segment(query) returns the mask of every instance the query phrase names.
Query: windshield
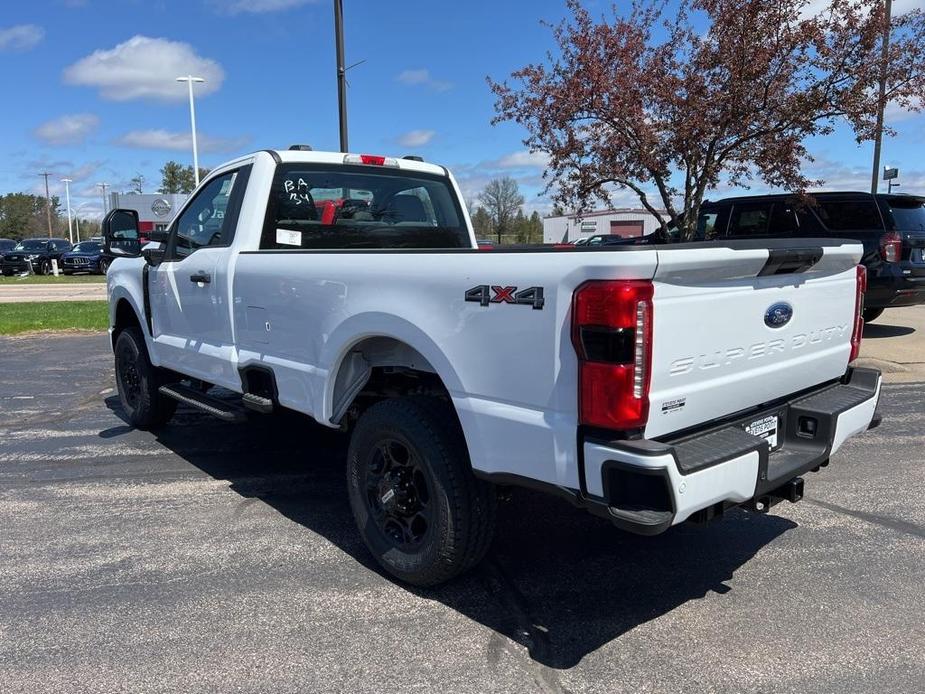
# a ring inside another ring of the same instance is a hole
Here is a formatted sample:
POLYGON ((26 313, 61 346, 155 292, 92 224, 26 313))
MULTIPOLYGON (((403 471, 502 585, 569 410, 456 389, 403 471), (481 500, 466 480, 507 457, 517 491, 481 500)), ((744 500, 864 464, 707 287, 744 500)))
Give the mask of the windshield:
POLYGON ((18 251, 44 251, 46 248, 46 241, 37 239, 30 239, 19 242, 15 248, 18 251))
POLYGON ((88 242, 80 242, 73 247, 72 252, 79 253, 95 253, 101 251, 101 246, 99 243, 87 241, 88 242))
POLYGON ((467 248, 472 245, 460 206, 447 177, 375 166, 344 166, 328 167, 318 164, 290 164, 278 167, 270 197, 268 214, 261 245, 265 249, 432 248, 467 248))
POLYGON ((902 231, 925 231, 925 201, 914 199, 907 200, 891 199, 889 203, 895 225, 895 229, 902 231))

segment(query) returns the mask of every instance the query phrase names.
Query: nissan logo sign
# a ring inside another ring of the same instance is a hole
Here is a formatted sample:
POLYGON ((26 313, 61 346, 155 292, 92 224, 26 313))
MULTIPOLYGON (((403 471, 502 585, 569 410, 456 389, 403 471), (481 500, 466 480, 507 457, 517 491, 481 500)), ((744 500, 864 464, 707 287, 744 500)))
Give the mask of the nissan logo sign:
POLYGON ((160 198, 154 201, 151 206, 151 209, 154 214, 160 217, 166 216, 171 210, 171 206, 168 200, 160 198))

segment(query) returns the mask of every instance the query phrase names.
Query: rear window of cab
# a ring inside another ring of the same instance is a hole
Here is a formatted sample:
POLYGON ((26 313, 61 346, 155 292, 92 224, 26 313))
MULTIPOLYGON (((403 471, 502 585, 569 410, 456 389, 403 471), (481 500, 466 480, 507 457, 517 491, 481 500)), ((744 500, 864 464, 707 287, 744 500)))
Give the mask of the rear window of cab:
POLYGON ((470 238, 461 209, 447 177, 406 171, 389 167, 306 164, 286 164, 278 166, 271 189, 260 248, 277 250, 318 249, 408 248, 412 249, 469 248, 470 238))

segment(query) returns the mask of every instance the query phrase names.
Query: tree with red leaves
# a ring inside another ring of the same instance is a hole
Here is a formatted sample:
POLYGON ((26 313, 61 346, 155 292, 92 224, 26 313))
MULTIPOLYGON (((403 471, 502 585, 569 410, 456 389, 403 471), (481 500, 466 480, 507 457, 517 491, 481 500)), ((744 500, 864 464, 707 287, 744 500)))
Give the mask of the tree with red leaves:
POLYGON ((552 28, 559 53, 512 73, 516 86, 488 79, 497 98, 495 122, 514 120, 527 130, 526 146, 550 155, 546 177, 558 203, 581 209, 596 198, 608 206, 614 188, 626 188, 637 194, 643 206, 660 220, 663 232, 674 226, 685 239, 693 238, 704 194, 722 181, 743 187, 755 180, 797 192, 822 182, 806 179, 800 165, 811 158, 803 143, 810 136, 830 134, 838 123, 850 124, 859 142, 874 138, 881 76, 887 75, 884 102, 919 111, 925 94, 925 14, 917 9, 892 19, 890 50, 884 61, 881 51, 885 14, 882 0, 833 0, 815 14, 818 4, 807 0, 678 0, 670 3, 635 0, 622 16, 614 5, 610 15, 597 20, 575 0, 567 0, 571 16, 552 28), (656 189, 660 200, 650 200, 645 189, 656 189))

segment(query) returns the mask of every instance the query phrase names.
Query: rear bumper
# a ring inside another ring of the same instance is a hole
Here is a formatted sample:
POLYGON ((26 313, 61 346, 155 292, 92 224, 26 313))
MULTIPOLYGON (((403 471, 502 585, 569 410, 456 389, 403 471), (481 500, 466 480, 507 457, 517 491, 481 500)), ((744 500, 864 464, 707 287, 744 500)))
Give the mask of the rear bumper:
POLYGON ((882 308, 915 305, 925 303, 925 268, 920 264, 905 261, 900 263, 881 263, 868 277, 868 290, 865 296, 865 308, 882 308))
POLYGON ((762 510, 781 498, 795 500, 800 496, 793 491, 800 475, 827 465, 830 456, 850 437, 880 423, 876 412, 882 380, 878 370, 851 368, 842 381, 826 385, 724 423, 666 441, 586 439, 583 446, 585 490, 584 500, 590 510, 613 520, 619 527, 642 534, 656 534, 697 514, 708 516, 735 505, 751 502, 755 509, 762 510), (778 417, 778 448, 772 452, 766 439, 746 433, 744 425, 772 415, 778 417))

